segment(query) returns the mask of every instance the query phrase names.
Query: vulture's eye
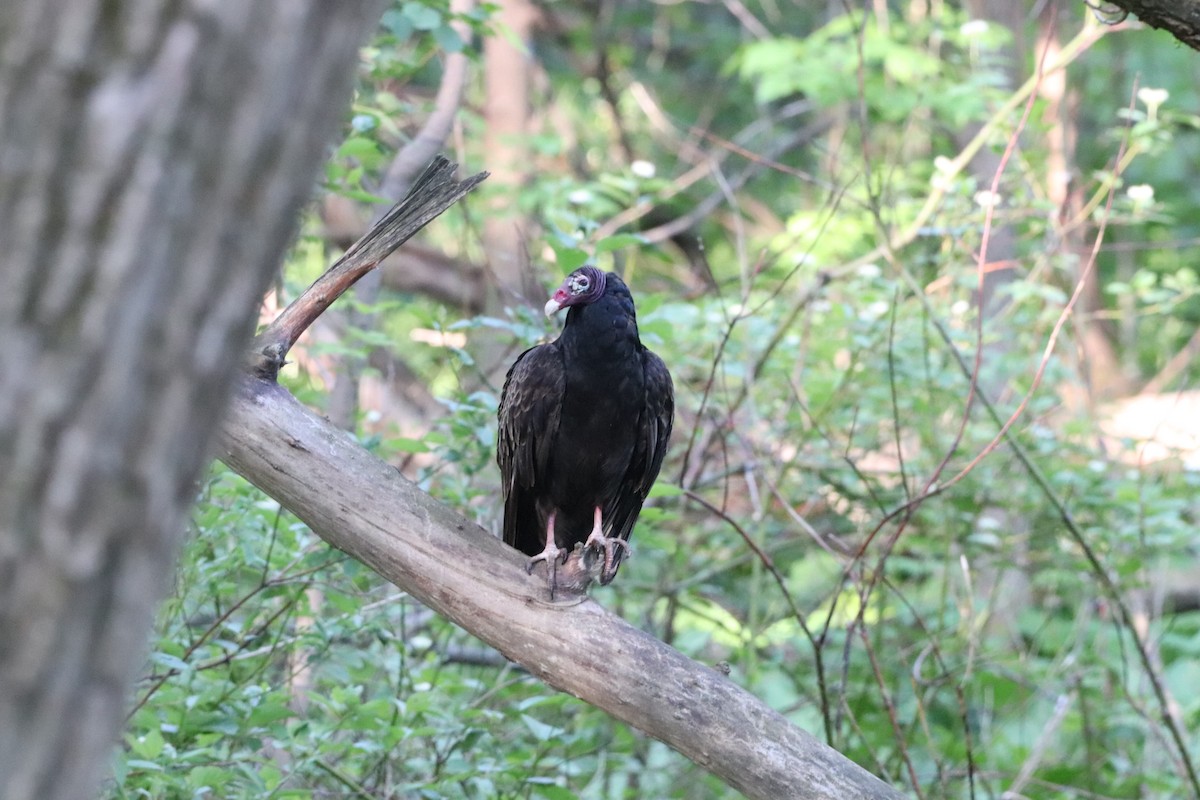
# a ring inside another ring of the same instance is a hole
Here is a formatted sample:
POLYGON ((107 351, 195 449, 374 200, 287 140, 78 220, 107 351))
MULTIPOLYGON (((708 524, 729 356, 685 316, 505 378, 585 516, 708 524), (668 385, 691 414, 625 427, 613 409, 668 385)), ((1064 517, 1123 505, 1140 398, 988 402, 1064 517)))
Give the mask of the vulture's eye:
POLYGON ((590 281, 588 277, 584 276, 578 276, 572 280, 572 292, 576 294, 587 291, 590 287, 590 281))

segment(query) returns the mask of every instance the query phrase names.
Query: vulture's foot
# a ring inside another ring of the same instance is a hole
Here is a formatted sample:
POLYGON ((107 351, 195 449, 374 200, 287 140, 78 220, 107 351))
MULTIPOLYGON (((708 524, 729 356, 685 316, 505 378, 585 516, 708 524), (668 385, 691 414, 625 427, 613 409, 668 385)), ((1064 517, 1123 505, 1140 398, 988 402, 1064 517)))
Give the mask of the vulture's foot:
POLYGON ((526 568, 527 574, 532 574, 536 564, 541 561, 546 562, 548 570, 548 581, 551 598, 553 601, 557 586, 557 575, 559 563, 565 563, 570 555, 570 551, 564 548, 558 548, 555 543, 554 524, 555 515, 551 514, 547 524, 546 545, 542 552, 530 559, 527 563, 526 568))
POLYGON ((602 585, 607 585, 615 576, 619 562, 616 552, 621 551, 627 556, 632 552, 627 540, 617 537, 608 537, 603 534, 601 519, 601 511, 597 506, 594 517, 594 527, 585 543, 586 548, 598 548, 603 552, 604 558, 599 580, 602 585))

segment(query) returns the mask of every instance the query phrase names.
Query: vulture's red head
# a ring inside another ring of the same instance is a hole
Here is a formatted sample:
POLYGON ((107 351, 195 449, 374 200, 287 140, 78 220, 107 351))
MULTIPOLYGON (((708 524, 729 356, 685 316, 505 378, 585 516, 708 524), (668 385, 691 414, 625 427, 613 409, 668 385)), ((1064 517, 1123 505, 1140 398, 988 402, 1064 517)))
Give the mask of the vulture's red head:
POLYGON ((568 275, 546 304, 544 309, 547 316, 552 316, 560 310, 573 306, 587 305, 600 299, 604 294, 606 286, 606 274, 597 268, 589 265, 577 269, 568 275))

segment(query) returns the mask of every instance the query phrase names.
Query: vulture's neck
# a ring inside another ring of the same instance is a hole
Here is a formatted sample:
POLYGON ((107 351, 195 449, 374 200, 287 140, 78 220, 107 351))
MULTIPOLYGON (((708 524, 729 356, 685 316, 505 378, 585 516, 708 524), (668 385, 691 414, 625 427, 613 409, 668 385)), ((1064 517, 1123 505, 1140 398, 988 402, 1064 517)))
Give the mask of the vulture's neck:
POLYGON ((635 313, 631 298, 607 294, 599 300, 586 306, 578 306, 570 309, 559 342, 567 360, 583 359, 595 369, 626 364, 640 349, 635 313))

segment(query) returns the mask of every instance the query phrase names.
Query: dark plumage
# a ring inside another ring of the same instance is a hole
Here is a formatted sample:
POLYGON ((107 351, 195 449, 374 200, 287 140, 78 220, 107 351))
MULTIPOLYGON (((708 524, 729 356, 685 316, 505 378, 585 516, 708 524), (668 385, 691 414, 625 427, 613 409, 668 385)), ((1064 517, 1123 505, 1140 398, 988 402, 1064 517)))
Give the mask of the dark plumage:
POLYGON ((664 362, 639 342, 633 298, 621 277, 586 265, 570 274, 546 305, 547 316, 568 307, 565 327, 556 341, 534 347, 521 354, 508 372, 500 401, 497 458, 501 471, 505 501, 504 541, 530 556, 529 568, 542 559, 550 568, 551 594, 555 589, 557 567, 580 542, 604 553, 599 581, 606 585, 615 575, 643 503, 661 467, 671 433, 673 418, 673 385, 664 362))

